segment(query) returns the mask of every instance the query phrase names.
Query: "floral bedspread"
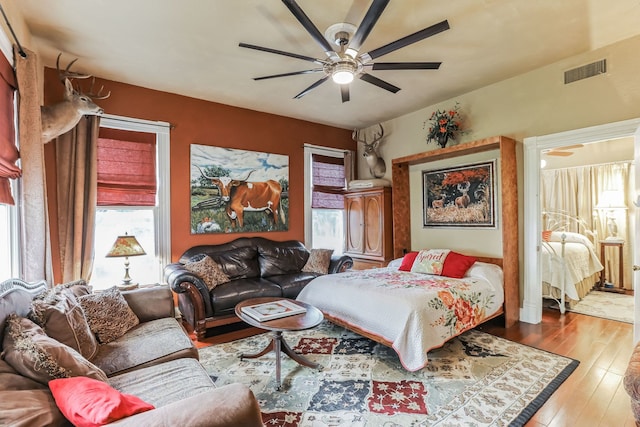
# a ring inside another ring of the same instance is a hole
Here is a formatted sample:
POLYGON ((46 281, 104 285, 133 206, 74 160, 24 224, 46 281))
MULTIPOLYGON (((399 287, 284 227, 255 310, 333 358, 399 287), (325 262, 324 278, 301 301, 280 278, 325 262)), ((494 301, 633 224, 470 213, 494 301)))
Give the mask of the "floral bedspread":
POLYGON ((392 268, 373 269, 320 276, 308 284, 299 295, 297 299, 315 306, 330 315, 390 342, 398 355, 403 366, 410 371, 417 371, 428 364, 427 352, 431 349, 438 347, 451 338, 474 327, 493 314, 501 307, 504 299, 502 269, 492 264, 476 263, 462 280, 432 275, 402 271, 392 268))

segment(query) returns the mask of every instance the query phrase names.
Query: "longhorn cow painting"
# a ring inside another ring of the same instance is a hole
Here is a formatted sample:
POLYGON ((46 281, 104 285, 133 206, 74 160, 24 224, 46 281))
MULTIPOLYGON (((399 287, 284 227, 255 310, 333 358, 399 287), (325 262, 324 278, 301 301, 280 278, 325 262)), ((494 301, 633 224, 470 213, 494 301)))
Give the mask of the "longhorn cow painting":
POLYGON ((495 160, 487 162, 436 170, 423 171, 423 218, 425 227, 463 227, 496 228, 495 195, 496 194, 494 176, 495 160))
POLYGON ((289 208, 288 192, 289 182, 289 156, 268 153, 191 144, 190 184, 191 234, 245 232, 287 231, 289 221, 288 214, 289 208))

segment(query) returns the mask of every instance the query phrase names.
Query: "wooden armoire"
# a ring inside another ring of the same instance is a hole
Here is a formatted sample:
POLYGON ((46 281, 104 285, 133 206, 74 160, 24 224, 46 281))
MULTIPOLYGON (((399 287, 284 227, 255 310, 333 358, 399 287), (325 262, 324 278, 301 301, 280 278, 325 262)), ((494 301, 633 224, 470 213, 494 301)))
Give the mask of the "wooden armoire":
POLYGON ((345 233, 346 239, 345 254, 350 256, 354 262, 353 269, 359 270, 386 266, 393 256, 391 187, 376 187, 367 189, 351 190, 344 194, 345 206, 345 233))

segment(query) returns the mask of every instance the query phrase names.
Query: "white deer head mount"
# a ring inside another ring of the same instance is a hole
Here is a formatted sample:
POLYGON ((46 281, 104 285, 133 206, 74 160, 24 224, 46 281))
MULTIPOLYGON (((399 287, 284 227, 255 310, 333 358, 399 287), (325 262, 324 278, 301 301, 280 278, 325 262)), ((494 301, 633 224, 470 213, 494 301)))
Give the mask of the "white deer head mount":
POLYGON ((77 61, 77 58, 70 62, 67 66, 64 71, 60 71, 59 62, 61 54, 59 54, 56 61, 56 67, 60 81, 64 84, 65 88, 64 100, 56 104, 49 106, 41 106, 42 138, 43 143, 46 143, 60 135, 69 131, 77 124, 83 115, 100 115, 104 113, 103 109, 96 105, 92 99, 104 99, 110 96, 110 92, 102 94, 103 86, 97 93, 93 93, 93 88, 95 81, 95 77, 92 81, 91 88, 87 94, 73 88, 72 79, 86 79, 93 76, 86 74, 82 74, 70 71, 71 66, 77 61))
POLYGON ((360 139, 360 130, 354 130, 352 134, 352 140, 363 143, 364 147, 363 155, 369 167, 369 170, 372 176, 376 178, 382 178, 386 171, 386 165, 384 160, 377 154, 377 149, 384 135, 384 130, 381 124, 378 124, 381 132, 374 134, 372 143, 368 143, 365 135, 364 139, 360 139))

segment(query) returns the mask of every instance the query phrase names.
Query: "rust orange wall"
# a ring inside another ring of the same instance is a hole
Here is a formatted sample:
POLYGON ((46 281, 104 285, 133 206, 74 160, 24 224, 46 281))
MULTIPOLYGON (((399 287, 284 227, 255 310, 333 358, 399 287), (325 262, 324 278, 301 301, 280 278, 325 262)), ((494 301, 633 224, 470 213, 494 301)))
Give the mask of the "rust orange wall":
MULTIPOLYGON (((260 234, 273 240, 304 239, 304 159, 303 144, 307 143, 343 149, 356 150, 355 142, 351 140, 351 132, 347 130, 187 97, 111 81, 96 79, 97 88, 102 84, 111 92, 111 97, 96 102, 109 114, 149 120, 169 122, 173 127, 171 131, 170 167, 171 197, 171 225, 172 259, 176 261, 186 249, 195 245, 222 243, 247 234, 226 234, 192 235, 190 231, 190 198, 189 189, 190 147, 192 143, 289 155, 290 175, 289 197, 291 202, 289 216, 289 231, 264 233, 260 234)), ((62 99, 63 87, 59 81, 55 70, 45 68, 45 104, 49 105, 62 99)), ((45 146, 48 178, 49 195, 55 196, 55 182, 54 165, 48 165, 55 160, 54 141, 45 146)), ((51 197, 49 209, 51 218, 53 251, 57 252, 56 202, 55 197, 51 197)))

